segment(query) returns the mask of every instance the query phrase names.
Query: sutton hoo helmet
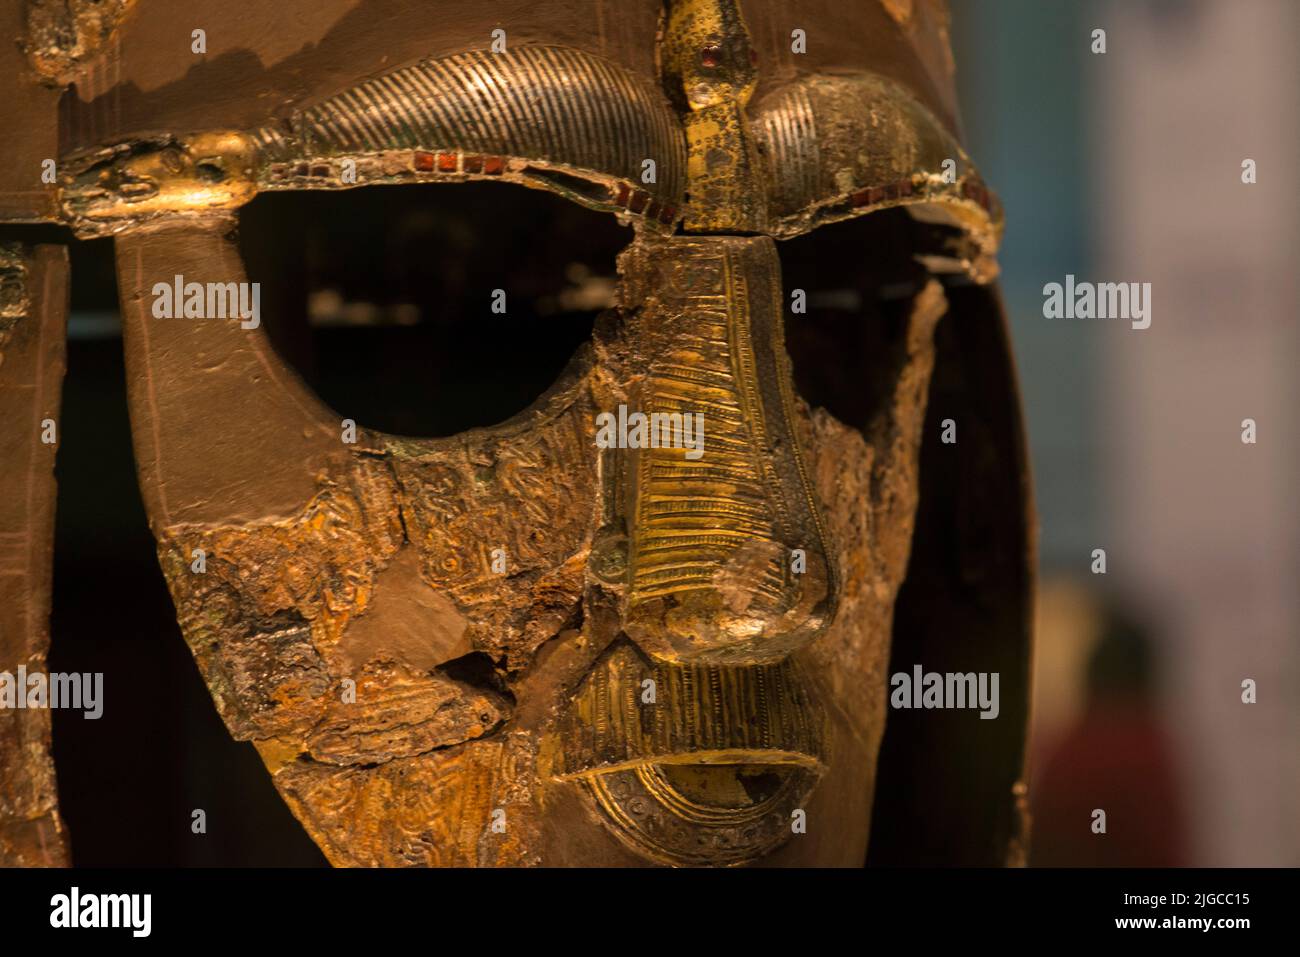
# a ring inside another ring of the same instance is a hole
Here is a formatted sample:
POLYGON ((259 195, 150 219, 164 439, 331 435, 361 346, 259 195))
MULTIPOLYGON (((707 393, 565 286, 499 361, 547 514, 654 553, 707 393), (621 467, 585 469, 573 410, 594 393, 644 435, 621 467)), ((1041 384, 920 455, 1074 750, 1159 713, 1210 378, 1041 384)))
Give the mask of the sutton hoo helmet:
MULTIPOLYGON (((255 744, 282 797, 335 865, 1016 863, 1024 852, 1023 768, 1033 551, 1019 402, 994 275, 1002 212, 959 144, 946 6, 936 0, 548 0, 406 4, 383 0, 286 0, 198 15, 177 2, 35 3, 24 24, 30 96, 0 109, 45 130, 14 144, 0 211, 8 220, 64 221, 82 237, 114 237, 135 455, 151 527, 183 632, 230 733, 255 744), (383 434, 327 407, 271 347, 236 242, 242 209, 260 193, 485 181, 545 190, 631 226, 612 301, 559 380, 527 409, 501 424, 434 439, 383 434), (953 677, 995 690, 991 710, 923 705, 922 674, 953 677), (39 156, 58 118, 58 181, 38 186, 39 156)), ((32 433, 58 377, 66 261, 55 248, 10 246, 0 264, 0 408, 13 449, 1 473, 42 507, 1 516, 0 540, 33 595, 6 631, 5 662, 45 654, 52 455, 32 433)), ((27 773, 6 785, 0 857, 55 861, 62 852, 45 725, 0 717, 0 760, 27 773)))

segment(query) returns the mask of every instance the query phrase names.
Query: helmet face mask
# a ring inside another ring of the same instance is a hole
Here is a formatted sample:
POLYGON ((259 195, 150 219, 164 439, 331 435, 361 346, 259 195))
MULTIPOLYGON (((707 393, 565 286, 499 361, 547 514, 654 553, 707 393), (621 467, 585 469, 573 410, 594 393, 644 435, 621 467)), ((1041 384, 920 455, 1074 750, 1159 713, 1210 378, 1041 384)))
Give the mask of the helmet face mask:
MULTIPOLYGON (((289 109, 268 117, 243 100, 221 107, 241 125, 196 123, 210 106, 175 107, 190 122, 73 147, 60 165, 59 214, 83 236, 114 236, 136 459, 151 527, 183 632, 230 733, 255 744, 280 793, 332 863, 343 865, 861 864, 869 850, 891 661, 928 647, 937 666, 963 636, 926 639, 963 619, 962 595, 901 637, 894 617, 925 501, 922 463, 940 330, 962 320, 953 306, 977 301, 980 324, 1001 323, 991 283, 1001 213, 950 129, 945 16, 936 3, 883 3, 850 16, 824 4, 797 25, 766 0, 678 0, 629 6, 627 19, 594 39, 559 4, 543 3, 499 51, 474 4, 451 4, 441 47, 396 69, 321 68, 289 109), (633 228, 592 334, 549 390, 507 421, 432 439, 385 434, 328 407, 282 359, 259 322, 158 317, 160 287, 246 288, 239 230, 257 194, 473 181, 544 189, 633 228), (831 42, 828 63, 779 54, 793 27, 887 31, 896 47, 873 61, 831 42)), ((1001 751, 983 822, 945 848, 953 861, 995 863, 1015 855, 1024 680, 1013 675, 1000 733, 977 746, 1001 751)), ((1012 393, 992 431, 973 421, 968 471, 1010 454, 1016 522, 971 545, 1026 559, 1017 410, 1012 393)), ((1023 660, 1026 577, 1020 564, 998 600, 1016 609, 972 630, 1005 635, 993 664, 1023 660)), ((894 792, 924 786, 916 760, 900 762, 894 792)), ((385 27, 397 49, 412 45, 395 16, 385 27)), ((918 577, 938 588, 956 570, 918 577)), ((1006 394, 1010 367, 990 377, 1006 394)), ((963 671, 983 661, 957 651, 963 671)))

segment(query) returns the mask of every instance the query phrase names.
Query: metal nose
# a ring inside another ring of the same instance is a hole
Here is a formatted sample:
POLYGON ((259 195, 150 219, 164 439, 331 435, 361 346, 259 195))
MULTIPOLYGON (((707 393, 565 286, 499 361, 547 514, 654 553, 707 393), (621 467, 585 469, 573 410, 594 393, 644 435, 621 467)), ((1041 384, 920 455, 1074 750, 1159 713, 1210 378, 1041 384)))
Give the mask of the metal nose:
POLYGON ((628 541, 623 615, 625 632, 650 655, 671 662, 759 663, 779 660, 817 635, 831 615, 836 599, 835 578, 818 511, 793 431, 791 374, 784 346, 779 263, 773 241, 768 237, 678 236, 661 243, 633 243, 621 262, 625 308, 636 372, 628 404, 648 433, 622 460, 619 500, 628 541))

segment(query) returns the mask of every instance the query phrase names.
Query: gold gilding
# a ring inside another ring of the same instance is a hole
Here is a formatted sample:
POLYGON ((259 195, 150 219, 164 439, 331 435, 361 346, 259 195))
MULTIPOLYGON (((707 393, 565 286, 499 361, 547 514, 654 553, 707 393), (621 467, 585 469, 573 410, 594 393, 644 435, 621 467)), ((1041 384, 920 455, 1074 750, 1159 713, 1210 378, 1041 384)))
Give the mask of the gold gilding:
POLYGON ((688 145, 688 195, 683 228, 690 233, 758 233, 766 231, 766 197, 760 185, 760 160, 745 117, 745 108, 757 87, 757 58, 736 0, 679 0, 670 6, 663 49, 664 76, 670 95, 683 104, 682 118, 688 145))
POLYGON ((60 204, 65 214, 87 235, 109 233, 159 217, 206 213, 236 208, 251 200, 257 191, 254 177, 258 152, 252 138, 238 131, 217 131, 134 143, 125 143, 74 156, 66 160, 60 186, 60 204))
POLYGON ((834 578, 793 428, 788 366, 783 339, 779 268, 775 245, 768 237, 676 237, 663 244, 633 246, 621 260, 626 293, 647 303, 637 328, 637 348, 647 363, 632 403, 649 413, 668 417, 702 411, 709 424, 708 453, 693 460, 682 448, 648 448, 640 453, 626 480, 630 542, 626 630, 648 653, 667 661, 709 660, 751 663, 779 660, 820 631, 834 607, 834 578), (804 552, 807 570, 793 573, 790 557, 794 548, 804 552))

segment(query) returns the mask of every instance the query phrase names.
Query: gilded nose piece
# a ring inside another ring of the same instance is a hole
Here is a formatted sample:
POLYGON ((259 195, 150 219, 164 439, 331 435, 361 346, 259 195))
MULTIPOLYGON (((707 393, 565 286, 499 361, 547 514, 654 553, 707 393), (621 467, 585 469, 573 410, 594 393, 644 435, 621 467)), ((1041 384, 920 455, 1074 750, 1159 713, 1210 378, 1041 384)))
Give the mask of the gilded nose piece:
POLYGON ((628 319, 641 366, 630 402, 654 424, 692 421, 690 445, 653 441, 627 453, 622 474, 623 521, 628 530, 624 628, 643 650, 664 661, 751 663, 777 661, 819 633, 835 604, 834 576, 819 517, 793 430, 791 378, 783 341, 779 272, 774 244, 769 238, 679 237, 659 246, 636 245, 623 256, 624 288, 629 301, 643 304, 628 319))

